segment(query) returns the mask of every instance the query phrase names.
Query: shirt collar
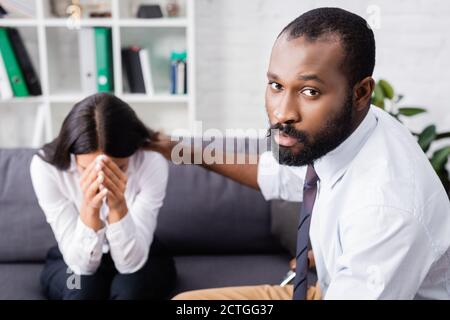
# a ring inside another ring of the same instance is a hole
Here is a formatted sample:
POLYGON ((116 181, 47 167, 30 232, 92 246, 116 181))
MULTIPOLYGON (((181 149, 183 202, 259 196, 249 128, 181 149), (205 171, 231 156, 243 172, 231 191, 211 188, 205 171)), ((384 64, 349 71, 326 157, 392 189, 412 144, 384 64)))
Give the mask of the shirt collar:
POLYGON ((335 149, 314 162, 314 167, 320 180, 323 181, 332 187, 343 175, 351 162, 359 152, 375 128, 377 123, 377 119, 373 111, 374 106, 371 106, 366 116, 353 133, 335 149))

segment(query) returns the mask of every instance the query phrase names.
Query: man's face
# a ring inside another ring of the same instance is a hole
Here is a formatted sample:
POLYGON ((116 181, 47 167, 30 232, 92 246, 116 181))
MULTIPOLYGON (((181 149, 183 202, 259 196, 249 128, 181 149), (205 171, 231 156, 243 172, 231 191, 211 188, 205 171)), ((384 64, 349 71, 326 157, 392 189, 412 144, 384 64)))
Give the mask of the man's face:
POLYGON ((348 87, 347 80, 341 69, 344 53, 338 39, 329 37, 311 42, 302 37, 288 41, 285 35, 281 35, 274 45, 271 56, 267 75, 268 81, 266 92, 266 107, 270 123, 272 129, 279 129, 278 134, 272 134, 272 139, 279 147, 279 154, 275 154, 281 164, 300 166, 313 163, 317 159, 334 149, 348 137, 352 130, 352 118, 353 113, 352 92, 348 87))

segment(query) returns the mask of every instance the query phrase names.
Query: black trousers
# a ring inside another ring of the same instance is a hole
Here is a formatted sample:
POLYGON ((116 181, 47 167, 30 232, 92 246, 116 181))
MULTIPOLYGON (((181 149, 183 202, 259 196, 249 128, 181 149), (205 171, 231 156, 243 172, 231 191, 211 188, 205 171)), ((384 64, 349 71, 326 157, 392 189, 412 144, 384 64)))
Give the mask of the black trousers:
POLYGON ((66 300, 70 299, 79 300, 97 300, 116 299, 139 300, 143 299, 158 300, 170 298, 175 286, 176 276, 176 272, 173 258, 168 254, 160 242, 155 238, 151 246, 148 259, 144 266, 139 270, 131 274, 120 274, 116 269, 110 254, 103 254, 100 266, 93 275, 76 275, 72 273, 68 273, 68 267, 65 263, 61 253, 57 247, 54 247, 49 250, 44 268, 41 275, 41 285, 44 293, 47 298, 53 300, 66 300))

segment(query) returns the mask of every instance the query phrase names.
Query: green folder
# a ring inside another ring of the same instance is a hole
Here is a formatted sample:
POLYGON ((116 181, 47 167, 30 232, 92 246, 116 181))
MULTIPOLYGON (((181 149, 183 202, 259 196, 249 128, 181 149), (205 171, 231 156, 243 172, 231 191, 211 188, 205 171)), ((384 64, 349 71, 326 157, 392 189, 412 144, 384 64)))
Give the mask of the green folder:
POLYGON ((20 68, 9 39, 6 28, 0 28, 0 51, 2 55, 6 69, 11 85, 13 93, 17 97, 22 97, 29 96, 29 92, 27 88, 23 74, 20 68))
POLYGON ((98 92, 110 92, 114 90, 113 81, 113 74, 112 51, 112 45, 111 30, 110 28, 96 27, 95 30, 95 41, 96 55, 97 77, 97 88, 98 92))

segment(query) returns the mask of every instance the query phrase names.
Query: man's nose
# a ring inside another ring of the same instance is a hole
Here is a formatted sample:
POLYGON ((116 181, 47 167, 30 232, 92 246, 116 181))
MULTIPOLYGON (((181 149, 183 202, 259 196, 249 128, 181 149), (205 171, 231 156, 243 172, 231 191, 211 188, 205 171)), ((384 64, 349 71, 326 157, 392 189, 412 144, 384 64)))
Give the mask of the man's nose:
POLYGON ((299 122, 300 120, 299 108, 296 95, 290 93, 286 93, 280 102, 278 106, 275 107, 274 112, 274 116, 278 123, 292 123, 299 122))

